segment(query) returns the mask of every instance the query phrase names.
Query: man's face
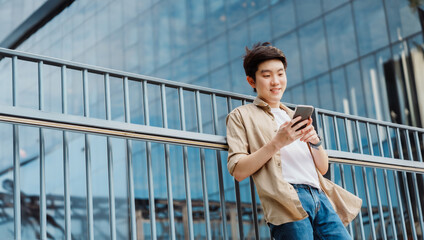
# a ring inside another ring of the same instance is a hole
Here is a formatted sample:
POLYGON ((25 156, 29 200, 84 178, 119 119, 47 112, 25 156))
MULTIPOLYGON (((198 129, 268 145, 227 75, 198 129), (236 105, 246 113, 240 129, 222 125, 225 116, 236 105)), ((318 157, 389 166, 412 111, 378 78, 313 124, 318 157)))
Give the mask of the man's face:
POLYGON ((273 108, 278 108, 281 99, 286 88, 287 83, 287 79, 286 74, 283 63, 280 60, 274 59, 268 60, 259 64, 257 72, 255 73, 256 79, 255 83, 251 77, 247 77, 249 83, 252 87, 256 88, 258 97, 265 101, 267 103, 273 108))

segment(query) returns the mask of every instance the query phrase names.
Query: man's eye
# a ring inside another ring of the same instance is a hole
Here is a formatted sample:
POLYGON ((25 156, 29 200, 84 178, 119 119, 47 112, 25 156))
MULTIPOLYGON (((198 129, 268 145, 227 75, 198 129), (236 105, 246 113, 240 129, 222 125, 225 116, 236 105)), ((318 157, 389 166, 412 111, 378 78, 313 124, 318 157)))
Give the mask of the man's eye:
POLYGON ((270 77, 270 75, 264 75, 265 78, 270 77))

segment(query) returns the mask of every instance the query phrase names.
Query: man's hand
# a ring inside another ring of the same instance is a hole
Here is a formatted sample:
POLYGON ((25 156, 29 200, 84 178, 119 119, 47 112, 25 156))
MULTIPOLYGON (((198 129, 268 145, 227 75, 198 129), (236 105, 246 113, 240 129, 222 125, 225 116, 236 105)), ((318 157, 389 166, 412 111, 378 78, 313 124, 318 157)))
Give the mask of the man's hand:
POLYGON ((304 135, 300 138, 300 142, 301 141, 308 143, 308 142, 313 144, 317 144, 320 140, 315 130, 313 125, 312 124, 313 121, 312 118, 309 118, 308 121, 307 126, 304 130, 304 135))
POLYGON ((310 132, 311 123, 310 119, 300 122, 294 126, 292 126, 302 118, 299 116, 290 121, 288 121, 281 125, 275 137, 271 140, 276 147, 278 149, 279 149, 290 144, 298 139, 303 137, 305 134, 310 132), (307 127, 303 129, 299 130, 297 130, 303 126, 303 125, 307 125, 307 127))

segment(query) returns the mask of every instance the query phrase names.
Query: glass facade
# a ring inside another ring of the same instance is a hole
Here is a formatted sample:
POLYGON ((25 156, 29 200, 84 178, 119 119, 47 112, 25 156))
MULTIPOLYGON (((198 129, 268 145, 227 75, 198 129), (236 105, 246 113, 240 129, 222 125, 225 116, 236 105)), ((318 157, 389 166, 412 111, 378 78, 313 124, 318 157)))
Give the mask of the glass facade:
MULTIPOLYGON (((288 86, 282 101, 297 104, 310 104, 324 109, 420 127, 424 125, 424 91, 423 30, 416 9, 410 8, 408 0, 311 0, 305 1, 283 0, 127 0, 123 1, 101 0, 77 0, 21 44, 17 50, 83 63, 244 94, 255 94, 246 82, 242 62, 244 48, 260 41, 269 41, 284 51, 288 59, 288 86)), ((125 140, 91 135, 87 138, 82 134, 46 129, 43 136, 46 152, 46 194, 49 200, 56 201, 47 211, 49 216, 47 230, 52 238, 63 238, 65 233, 64 203, 64 159, 69 159, 72 236, 78 239, 87 239, 88 208, 86 182, 86 143, 90 142, 91 173, 95 238, 109 239, 114 234, 120 239, 130 239, 127 166, 125 140), (114 212, 117 229, 111 229, 109 223, 113 214, 109 208, 111 201, 115 204, 114 212), (109 181, 108 173, 111 162, 113 166, 113 182, 109 181), (110 199, 109 190, 112 184, 115 198, 110 199), (69 148, 69 157, 63 154, 64 147, 69 148)), ((210 233, 213 239, 223 236, 220 214, 222 208, 219 188, 217 184, 221 169, 226 167, 226 153, 203 149, 134 141, 131 154, 133 160, 135 205, 137 210, 137 237, 149 239, 155 236, 151 229, 156 229, 159 239, 170 239, 171 228, 168 217, 170 206, 164 166, 170 164, 176 239, 186 239, 189 235, 188 225, 187 191, 191 197, 194 238, 205 238, 208 231, 204 213, 206 208, 210 209, 210 233), (151 194, 155 200, 155 227, 151 226, 151 194), (204 176, 199 170, 204 163, 207 170, 204 176), (205 194, 208 198, 210 206, 205 207, 205 194), (207 195, 203 190, 206 181, 207 195)), ((141 83, 129 79, 130 123, 213 134, 225 135, 225 117, 228 111, 227 101, 218 99, 218 127, 214 127, 211 97, 200 94, 202 118, 200 123, 196 113, 196 93, 188 91, 184 94, 185 122, 180 119, 179 95, 176 89, 166 88, 167 118, 163 115, 161 104, 161 90, 159 85, 141 83), (146 99, 149 103, 146 115, 146 99)), ((37 199, 40 194, 39 184, 40 172, 39 128, 19 126, 19 144, 14 143, 15 129, 11 124, 0 123, 0 144, 4 150, 0 151, 1 193, 9 197, 13 187, 13 161, 17 150, 21 164, 21 190, 23 195, 37 199)), ((46 65, 41 75, 45 81, 43 111, 81 116, 87 115, 84 106, 84 76, 81 71, 46 65), (67 100, 65 108, 62 98, 65 94, 67 100), (67 81, 60 81, 64 73, 67 81)), ((37 63, 17 60, 16 86, 12 86, 12 59, 7 58, 0 60, 0 104, 40 110, 37 63), (16 100, 12 95, 16 89, 16 100)), ((104 94, 107 88, 103 75, 89 72, 87 87, 89 93, 89 117, 125 122, 123 80, 110 76, 110 99, 104 94), (110 100, 110 111, 105 107, 110 100)), ((250 183, 248 179, 240 182, 240 196, 244 205, 242 218, 244 235, 247 239, 254 238, 254 226, 250 207, 253 200, 250 191, 250 183)), ((373 182, 372 169, 335 165, 334 180, 340 185, 345 184, 341 172, 346 167, 346 188, 354 193, 355 174, 364 171, 365 178, 373 182)), ((22 238, 37 238, 36 209, 22 209, 22 238)), ((224 170, 225 202, 236 202, 234 179, 224 170)), ((234 216, 228 220, 226 232, 234 238, 238 235, 237 221, 234 216)), ((268 238, 270 233, 260 212, 258 216, 260 238, 268 238)), ((13 216, 0 229, 4 236, 13 238, 13 216)), ((362 138, 365 154, 378 147, 362 138)), ((11 1, 0 2, 6 8, 0 8, 0 12, 14 12, 11 1)), ((329 138, 327 149, 335 149, 337 140, 329 138)), ((396 173, 390 171, 390 186, 397 182, 396 173)), ((342 144, 341 148, 349 148, 359 153, 359 146, 342 144)), ((365 223, 364 235, 371 236, 371 227, 365 223)), ((357 194, 365 200, 367 193, 361 188, 357 194)), ((19 6, 29 7, 36 4, 23 1, 19 6)), ((379 170, 375 175, 382 181, 383 172, 379 170)), ((358 184, 363 187, 365 179, 358 177, 358 184)), ((327 136, 334 136, 334 130, 329 127, 327 136)), ((361 231, 353 228, 352 233, 359 237, 361 231)), ((233 101, 232 108, 241 105, 241 101, 233 101)), ((6 18, 10 22, 19 22, 13 18, 6 18)), ((370 222, 369 216, 364 216, 364 221, 370 222)), ((353 132, 351 126, 346 126, 347 131, 353 132)), ((371 190, 370 195, 375 196, 377 191, 371 190)), ((392 204, 397 207, 400 201, 392 204)))

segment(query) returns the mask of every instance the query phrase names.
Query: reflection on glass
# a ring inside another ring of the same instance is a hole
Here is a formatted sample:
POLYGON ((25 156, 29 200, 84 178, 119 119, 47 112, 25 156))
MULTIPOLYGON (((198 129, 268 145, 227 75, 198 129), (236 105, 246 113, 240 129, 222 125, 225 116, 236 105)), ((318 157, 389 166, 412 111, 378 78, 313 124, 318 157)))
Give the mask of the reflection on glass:
MULTIPOLYGON (((215 39, 210 43, 209 44, 209 70, 213 70, 212 71, 218 67, 224 65, 222 64, 227 64, 228 60, 228 52, 227 47, 228 45, 226 35, 221 35, 221 36, 215 39)), ((242 48, 244 47, 240 46, 238 47, 242 48)))
POLYGON ((250 41, 251 45, 257 42, 267 42, 271 40, 271 31, 269 27, 263 27, 265 26, 269 26, 270 24, 270 16, 268 12, 264 11, 249 20, 249 24, 250 26, 249 30, 250 36, 250 41))
MULTIPOLYGON (((77 115, 83 115, 84 113, 83 94, 83 88, 82 75, 81 71, 80 71, 69 69, 66 70, 67 84, 66 88, 67 106, 68 114, 77 115)), ((63 110, 62 108, 61 111, 63 110)))
POLYGON ((301 1, 295 1, 296 5, 297 24, 300 25, 322 14, 321 6, 321 2, 320 1, 310 0, 303 0, 301 1))
POLYGON ((245 47, 247 46, 250 48, 248 33, 248 27, 246 23, 242 23, 229 30, 228 36, 229 46, 229 50, 230 58, 232 59, 237 58, 237 59, 240 65, 241 65, 241 59, 240 57, 245 54, 245 47))
POLYGON ((3 58, 0 62, 0 82, 2 83, 2 87, 0 89, 0 104, 3 105, 7 105, 12 106, 13 102, 12 97, 12 68, 11 59, 9 58, 3 58))
POLYGON ((350 108, 348 115, 349 114, 357 115, 366 117, 366 111, 363 92, 363 88, 362 83, 361 76, 359 73, 359 64, 356 62, 353 63, 346 66, 346 74, 347 78, 346 81, 348 84, 348 89, 350 108))
POLYGON ((364 86, 364 92, 368 117, 374 118, 375 119, 382 120, 382 112, 381 110, 383 107, 381 103, 381 99, 380 92, 382 88, 378 83, 378 78, 375 64, 375 60, 373 55, 365 58, 361 60, 362 75, 364 86))
POLYGON ((344 113, 348 113, 349 111, 349 103, 347 91, 345 75, 344 68, 339 68, 331 73, 332 84, 333 88, 335 101, 334 100, 335 106, 335 111, 344 113))
POLYGON ((357 36, 358 40, 360 56, 377 49, 385 46, 389 43, 388 36, 385 19, 385 14, 383 6, 383 2, 379 0, 374 1, 354 1, 353 3, 357 36))
MULTIPOLYGON (((320 107, 326 109, 330 110, 334 110, 334 104, 333 91, 330 79, 330 76, 327 74, 324 75, 319 77, 318 80, 318 88, 320 104, 320 107)), ((336 94, 335 91, 334 94, 336 94)))
POLYGON ((305 104, 305 96, 304 92, 303 85, 299 85, 291 89, 292 97, 292 103, 297 104, 305 104))
POLYGON ((317 106, 318 100, 318 93, 317 82, 314 78, 313 80, 309 81, 305 84, 305 90, 306 104, 311 105, 317 106))
POLYGON ((289 1, 280 1, 271 7, 271 23, 274 37, 285 33, 291 30, 296 27, 294 9, 294 5, 292 0, 287 0, 289 1))
POLYGON ((26 61, 18 60, 16 65, 17 71, 16 70, 17 75, 15 80, 16 82, 17 90, 16 88, 17 94, 16 100, 17 102, 17 106, 22 107, 29 108, 38 109, 38 67, 36 63, 26 61))
POLYGON ((293 86, 301 82, 302 78, 301 66, 300 59, 300 53, 299 49, 298 38, 295 32, 293 32, 275 41, 275 46, 283 51, 287 59, 287 67, 286 71, 287 77, 287 87, 293 86))
POLYGON ((348 1, 349 0, 322 0, 323 6, 323 10, 326 11, 330 10, 339 6, 348 1))
POLYGON ((94 216, 93 215, 94 225, 94 237, 101 238, 110 238, 110 223, 109 208, 109 188, 108 179, 107 156, 106 138, 101 136, 91 135, 90 138, 90 153, 91 163, 92 185, 93 206, 93 210, 94 216))
POLYGON ((305 79, 315 76, 328 70, 327 50, 325 37, 324 32, 322 19, 321 19, 314 22, 303 27, 299 30, 300 44, 300 48, 305 50, 301 51, 303 71, 305 79))
POLYGON ((357 50, 354 32, 354 26, 351 12, 352 13, 350 4, 347 5, 325 16, 326 29, 328 40, 330 63, 332 67, 340 65, 352 60, 357 57, 357 50))
POLYGON ((421 28, 419 20, 418 13, 417 9, 412 9, 409 5, 413 1, 399 0, 385 0, 387 14, 389 17, 387 19, 390 35, 390 39, 392 43, 397 41, 403 38, 418 32, 421 31, 421 28))
POLYGON ((14 203, 13 194, 14 190, 13 169, 13 161, 14 157, 13 150, 13 129, 11 124, 0 123, 0 134, 3 138, 0 138, 2 149, 0 152, 0 183, 1 181, 0 190, 0 204, 2 211, 0 218, 2 225, 0 228, 0 234, 5 238, 10 239, 14 239, 14 203))

